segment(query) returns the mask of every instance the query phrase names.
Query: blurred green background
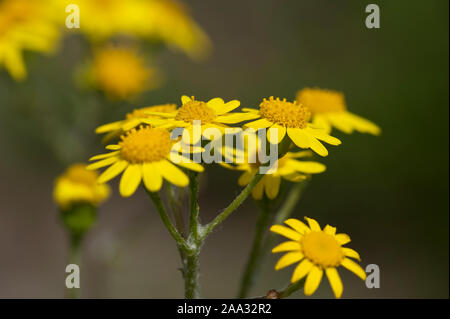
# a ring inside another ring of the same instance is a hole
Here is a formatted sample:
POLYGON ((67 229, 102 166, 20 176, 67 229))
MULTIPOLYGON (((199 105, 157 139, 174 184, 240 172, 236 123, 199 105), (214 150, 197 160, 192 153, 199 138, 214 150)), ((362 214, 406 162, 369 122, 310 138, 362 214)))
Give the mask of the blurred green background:
MULTIPOLYGON (((244 107, 256 107, 262 98, 272 95, 293 99, 297 90, 305 86, 316 86, 344 91, 350 111, 379 123, 384 132, 380 137, 359 134, 347 135, 334 131, 344 144, 332 148, 328 157, 322 160, 329 168, 326 173, 314 177, 295 212, 296 217, 310 216, 325 224, 333 225, 353 238, 349 246, 361 253, 362 265, 378 264, 381 271, 381 289, 369 289, 346 270, 342 270, 345 298, 449 298, 448 166, 449 145, 448 36, 448 1, 376 1, 381 10, 381 29, 365 28, 365 6, 373 2, 355 1, 283 1, 269 0, 187 1, 195 18, 212 39, 214 50, 208 61, 200 63, 191 61, 181 53, 166 50, 158 61, 167 81, 162 88, 147 93, 131 104, 117 103, 104 104, 100 96, 74 89, 72 73, 89 48, 77 35, 66 38, 59 53, 51 58, 27 53, 28 80, 21 84, 14 83, 4 70, 0 70, 0 298, 64 297, 65 266, 68 256, 66 237, 58 219, 58 211, 51 198, 54 177, 61 173, 67 165, 75 161, 83 161, 102 150, 100 139, 93 131, 99 124, 120 119, 134 107, 178 101, 182 94, 194 95, 203 100, 219 96, 225 99, 239 99, 244 107)), ((183 296, 183 287, 176 248, 142 189, 129 199, 120 198, 115 180, 113 198, 101 207, 97 224, 86 238, 81 276, 82 295, 87 298, 112 297, 166 298, 183 296)), ((253 202, 249 200, 206 242, 201 259, 201 283, 205 297, 234 297, 250 246, 257 211, 253 202)), ((200 204, 202 221, 208 221, 238 193, 237 174, 212 166, 203 177, 200 204)), ((272 256, 265 261, 261 278, 251 295, 263 295, 268 289, 283 287, 290 278, 291 270, 273 271, 275 260, 272 256)), ((332 293, 325 279, 314 297, 332 298, 332 293)))

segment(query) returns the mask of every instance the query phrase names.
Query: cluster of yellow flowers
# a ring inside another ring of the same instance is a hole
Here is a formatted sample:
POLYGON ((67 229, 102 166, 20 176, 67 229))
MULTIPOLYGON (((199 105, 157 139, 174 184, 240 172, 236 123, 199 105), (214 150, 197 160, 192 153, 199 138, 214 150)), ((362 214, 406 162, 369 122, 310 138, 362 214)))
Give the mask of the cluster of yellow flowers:
MULTIPOLYGON (((346 133, 357 131, 376 135, 380 133, 379 127, 373 123, 349 112, 342 93, 318 88, 306 88, 298 92, 295 102, 271 97, 262 100, 258 109, 244 108, 239 112, 234 112, 241 104, 236 100, 226 102, 218 97, 205 102, 183 95, 180 106, 169 104, 144 107, 127 114, 125 119, 98 127, 96 133, 106 133, 104 141, 118 141, 105 147, 112 152, 91 157, 90 161, 95 161, 86 168, 92 170, 108 167, 98 178, 98 183, 105 183, 122 173, 119 190, 123 197, 131 196, 142 182, 148 192, 160 191, 164 180, 178 187, 186 187, 190 181, 184 170, 199 172, 204 170, 202 165, 180 154, 188 145, 189 153, 200 153, 206 151, 198 143, 202 135, 208 139, 207 129, 214 128, 225 134, 230 125, 246 122, 240 129, 251 128, 258 130, 267 130, 267 143, 287 146, 286 151, 280 154, 275 169, 263 176, 252 190, 253 197, 258 201, 264 198, 275 199, 278 195, 282 178, 292 182, 300 182, 310 178, 311 174, 323 173, 326 168, 324 164, 304 159, 313 155, 328 156, 328 149, 322 144, 339 145, 342 141, 330 135, 332 126, 346 133), (182 138, 170 139, 173 129, 182 127, 183 131, 182 138), (201 121, 200 134, 195 134, 194 121, 201 121), (293 148, 301 149, 294 152, 293 148)), ((315 220, 306 217, 309 227, 295 218, 284 221, 289 227, 278 225, 272 226, 271 231, 282 235, 290 239, 273 249, 274 253, 287 252, 276 265, 277 270, 295 263, 299 263, 292 276, 292 283, 306 277, 305 294, 310 296, 317 288, 325 271, 336 298, 341 296, 344 287, 335 268, 343 266, 364 280, 366 275, 360 266, 349 258, 359 259, 358 252, 342 246, 350 241, 349 235, 336 234, 336 228, 327 225, 322 229, 315 220)), ((220 163, 227 168, 244 172, 237 182, 242 186, 249 184, 258 173, 259 163, 220 163)), ((257 149, 247 147, 242 150, 232 149, 234 155, 242 151, 246 160, 257 149)))
POLYGON ((59 45, 62 34, 79 32, 87 36, 95 48, 92 61, 86 62, 86 75, 92 85, 106 93, 109 98, 126 99, 158 85, 160 78, 154 67, 147 65, 137 50, 136 45, 124 44, 118 47, 112 47, 110 43, 118 37, 124 37, 132 41, 145 40, 164 43, 170 47, 181 50, 193 58, 201 58, 208 54, 210 47, 210 42, 207 36, 193 19, 183 4, 175 0, 44 0, 2 0, 0 4, 0 69, 3 65, 15 80, 20 81, 26 77, 26 69, 23 57, 23 51, 28 50, 46 53, 54 52, 59 45), (80 28, 67 29, 65 25, 68 14, 65 7, 70 4, 78 5, 80 16, 80 28))

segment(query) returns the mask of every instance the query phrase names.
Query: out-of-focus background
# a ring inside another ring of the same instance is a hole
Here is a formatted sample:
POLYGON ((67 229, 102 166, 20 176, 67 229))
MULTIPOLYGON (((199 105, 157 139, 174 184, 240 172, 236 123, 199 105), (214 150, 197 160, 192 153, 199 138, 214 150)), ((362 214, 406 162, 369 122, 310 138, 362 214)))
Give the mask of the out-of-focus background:
MULTIPOLYGON (((182 94, 194 95, 203 100, 219 96, 225 99, 239 99, 244 107, 256 107, 262 98, 272 95, 293 99, 297 90, 309 85, 344 91, 350 111, 370 119, 382 127, 383 133, 378 137, 360 134, 345 135, 334 131, 344 144, 332 148, 329 156, 321 161, 327 165, 327 172, 313 178, 295 212, 296 217, 310 216, 352 236, 351 246, 361 254, 363 266, 373 263, 379 265, 381 272, 381 289, 369 289, 355 276, 343 269, 344 298, 448 298, 449 294, 449 179, 449 174, 448 1, 376 1, 381 10, 381 29, 367 29, 365 7, 372 1, 301 1, 297 0, 185 1, 193 17, 210 37, 213 49, 208 59, 197 63, 178 51, 164 50, 158 57, 158 66, 164 73, 164 81, 159 89, 148 91, 129 103, 109 103, 97 93, 87 92, 74 86, 73 72, 88 49, 86 42, 77 35, 66 35, 56 56, 45 56, 31 52, 24 53, 29 77, 19 84, 0 68, 0 298, 64 298, 68 244, 52 196, 53 180, 69 163, 82 161, 102 151, 101 138, 94 133, 95 126, 121 118, 134 107, 178 101, 182 94)), ((100 208, 98 221, 84 242, 81 275, 82 296, 88 298, 183 298, 183 286, 176 247, 142 188, 129 199, 119 197, 117 181, 112 181, 113 197, 100 208)), ((257 212, 255 204, 250 199, 207 240, 201 258, 202 295, 209 298, 234 297, 250 246, 257 212)), ((211 166, 202 177, 200 204, 202 221, 208 221, 236 195, 238 174, 211 166)), ((283 287, 290 279, 291 270, 274 271, 275 256, 265 259, 261 278, 252 291, 252 295, 262 295, 269 289, 283 287)), ((314 297, 332 298, 330 286, 325 279, 314 297)), ((304 297, 299 291, 294 297, 304 297)))

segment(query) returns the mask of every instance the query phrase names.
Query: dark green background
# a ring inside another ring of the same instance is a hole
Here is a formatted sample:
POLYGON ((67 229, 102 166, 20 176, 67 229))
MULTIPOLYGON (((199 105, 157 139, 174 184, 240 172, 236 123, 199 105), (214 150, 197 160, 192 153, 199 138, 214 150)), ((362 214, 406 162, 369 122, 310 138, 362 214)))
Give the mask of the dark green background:
MULTIPOLYGON (((211 37, 214 47, 211 57, 203 63, 193 62, 182 54, 165 50, 156 60, 166 74, 166 83, 161 89, 147 93, 132 104, 106 103, 102 96, 74 88, 72 72, 90 49, 80 37, 68 37, 55 58, 26 54, 29 77, 24 84, 13 83, 4 71, 0 71, 0 297, 64 297, 64 271, 68 255, 66 238, 57 218, 57 209, 51 200, 53 178, 73 161, 85 161, 90 155, 101 152, 100 139, 92 132, 97 125, 119 119, 133 107, 177 101, 183 93, 202 99, 217 97, 240 100, 243 106, 256 107, 262 98, 272 95, 293 99, 297 90, 305 86, 316 86, 344 91, 350 110, 379 124, 384 131, 380 137, 359 134, 347 135, 334 132, 344 143, 338 147, 331 147, 329 156, 321 161, 328 166, 327 172, 313 178, 295 214, 299 219, 306 215, 317 219, 323 225, 328 223, 351 235, 353 242, 348 245, 361 253, 363 265, 378 263, 381 271, 381 288, 369 290, 354 276, 342 269, 345 298, 413 298, 448 297, 448 224, 448 157, 449 153, 448 126, 448 1, 375 1, 381 7, 381 29, 365 28, 365 6, 372 2, 356 1, 282 1, 270 0, 234 1, 188 1, 194 16, 211 37)), ((88 297, 182 297, 183 291, 176 249, 142 190, 129 199, 120 198, 116 181, 112 183, 115 196, 100 209, 98 223, 86 240, 82 273, 83 296, 88 297)), ((231 297, 235 294, 240 273, 250 246, 256 214, 255 205, 249 200, 210 239, 204 249, 201 261, 203 294, 208 297, 231 297)), ((203 176, 200 203, 202 220, 208 221, 235 196, 239 189, 236 183, 238 174, 219 168, 212 168, 203 176)), ((265 263, 262 279, 252 293, 259 296, 269 289, 284 286, 293 270, 272 271, 276 259, 271 257, 265 263)), ((328 282, 324 280, 315 297, 333 297, 328 282)))

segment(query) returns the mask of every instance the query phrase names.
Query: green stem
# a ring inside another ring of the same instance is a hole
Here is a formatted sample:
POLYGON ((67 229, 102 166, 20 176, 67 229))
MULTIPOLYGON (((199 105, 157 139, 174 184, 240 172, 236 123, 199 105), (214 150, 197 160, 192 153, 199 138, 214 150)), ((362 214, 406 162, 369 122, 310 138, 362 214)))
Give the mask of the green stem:
POLYGON ((270 222, 270 208, 269 201, 265 196, 260 204, 260 211, 255 229, 254 237, 250 255, 242 278, 239 293, 239 298, 246 298, 254 282, 254 280, 259 271, 261 263, 260 262, 261 257, 262 249, 263 238, 266 231, 270 222))
POLYGON ((199 298, 199 283, 198 279, 199 267, 199 256, 202 244, 202 240, 199 239, 199 216, 198 193, 199 189, 198 180, 198 174, 194 172, 190 172, 189 175, 190 181, 189 185, 190 203, 189 232, 188 241, 192 248, 192 251, 186 255, 186 260, 184 272, 185 276, 185 298, 190 299, 199 298))
POLYGON ((198 279, 199 265, 199 258, 200 248, 198 248, 190 255, 186 256, 185 277, 185 298, 190 299, 195 299, 199 298, 199 283, 198 279))
POLYGON ((299 290, 304 287, 305 281, 304 277, 303 279, 289 285, 286 288, 279 292, 279 299, 286 298, 295 292, 299 290))
POLYGON ((170 234, 174 239, 179 247, 185 251, 189 251, 190 249, 183 237, 181 235, 175 228, 172 224, 169 217, 166 212, 166 210, 162 201, 158 193, 156 192, 151 192, 147 190, 147 192, 152 200, 165 226, 168 230, 170 234))
POLYGON ((189 232, 189 238, 198 245, 199 233, 199 217, 198 192, 199 188, 198 181, 198 173, 194 172, 189 172, 190 180, 189 186, 190 196, 190 209, 189 232))
MULTIPOLYGON (((82 235, 72 234, 70 236, 70 250, 69 263, 77 265, 79 267, 81 267, 81 249, 82 235)), ((72 289, 68 289, 68 297, 72 299, 76 299, 79 298, 80 294, 80 289, 82 288, 70 288, 72 289)))
POLYGON ((230 205, 211 222, 205 226, 200 238, 202 241, 218 226, 232 213, 239 207, 242 203, 250 194, 254 187, 261 179, 265 175, 257 174, 252 180, 241 192, 230 204, 230 205))
POLYGON ((173 184, 167 183, 166 186, 167 195, 170 206, 173 216, 175 222, 175 226, 178 231, 183 238, 184 238, 184 231, 185 229, 183 217, 181 213, 181 203, 177 202, 175 198, 174 189, 172 185, 173 184))

